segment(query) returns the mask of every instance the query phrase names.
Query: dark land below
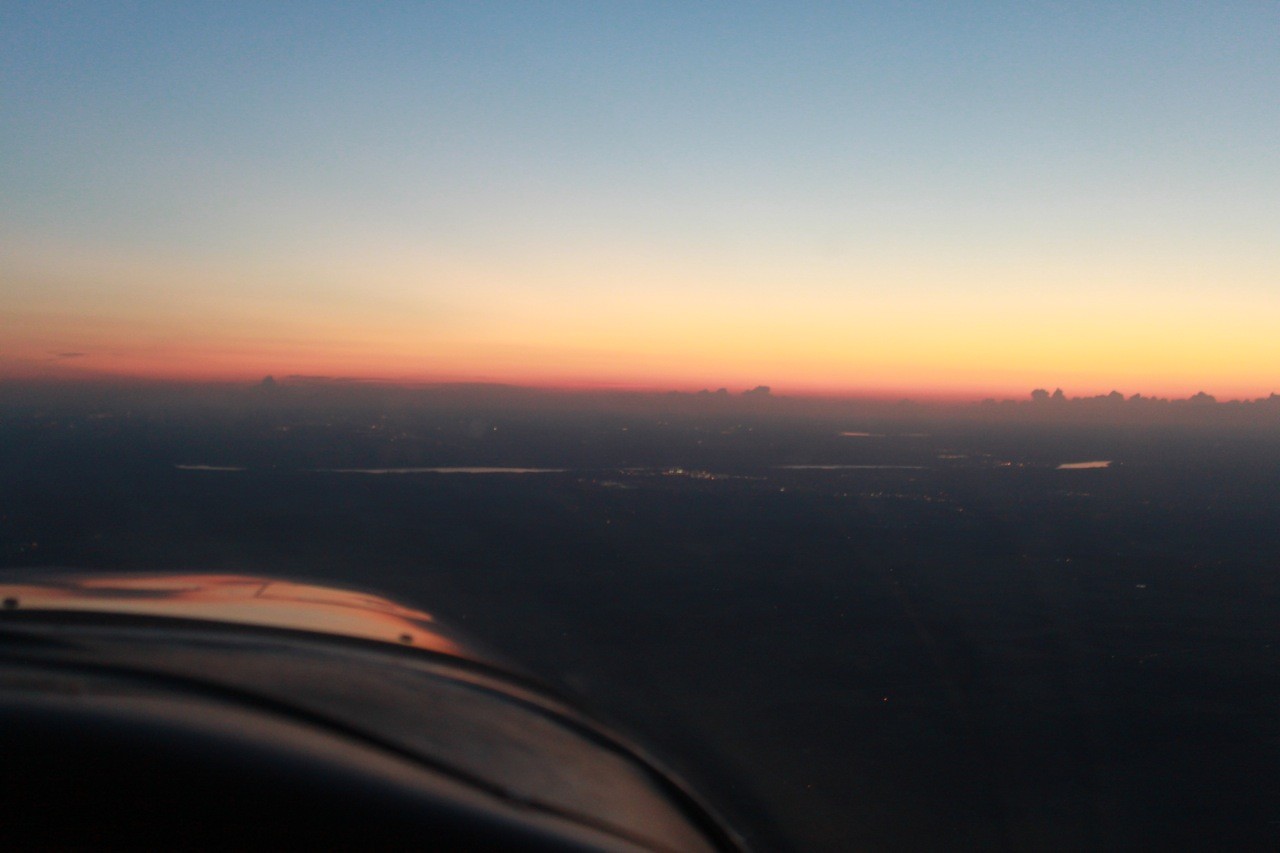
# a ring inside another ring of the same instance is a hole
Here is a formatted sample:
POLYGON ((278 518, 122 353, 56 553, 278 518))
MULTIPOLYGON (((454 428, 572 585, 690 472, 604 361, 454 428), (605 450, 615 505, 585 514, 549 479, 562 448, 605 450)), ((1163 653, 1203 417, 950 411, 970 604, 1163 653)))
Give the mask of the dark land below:
POLYGON ((1280 418, 1062 417, 1023 405, 1021 417, 953 416, 886 406, 848 413, 669 402, 661 406, 542 408, 519 399, 441 403, 358 397, 289 402, 277 389, 256 389, 233 404, 150 395, 36 398, 19 392, 0 399, 0 566, 281 575, 365 587, 424 608, 595 709, 694 784, 757 849, 1280 849, 1280 418), (366 473, 372 470, 458 467, 559 469, 532 473, 366 473), (1061 470, 1058 465, 1093 461, 1110 466, 1061 470))

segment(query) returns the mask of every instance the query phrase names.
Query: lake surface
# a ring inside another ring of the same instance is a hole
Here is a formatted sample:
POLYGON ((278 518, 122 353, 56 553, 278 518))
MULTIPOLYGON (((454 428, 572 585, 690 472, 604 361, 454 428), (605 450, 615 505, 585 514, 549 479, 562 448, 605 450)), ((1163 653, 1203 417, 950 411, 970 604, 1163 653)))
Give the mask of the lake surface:
POLYGON ((924 470, 926 466, 914 465, 872 464, 802 464, 800 465, 779 465, 774 467, 781 470, 803 470, 826 471, 851 470, 924 470))
POLYGON ((475 475, 564 473, 566 469, 560 468, 491 467, 475 466, 450 466, 448 467, 405 467, 383 468, 333 468, 313 469, 319 473, 381 475, 404 474, 471 474, 475 475))

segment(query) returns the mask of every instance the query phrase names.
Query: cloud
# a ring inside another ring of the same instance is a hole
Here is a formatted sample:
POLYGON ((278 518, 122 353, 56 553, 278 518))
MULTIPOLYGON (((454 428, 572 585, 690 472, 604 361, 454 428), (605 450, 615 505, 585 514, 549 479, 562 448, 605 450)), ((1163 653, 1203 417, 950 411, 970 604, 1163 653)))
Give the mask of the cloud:
POLYGON ((88 353, 76 351, 70 351, 66 352, 57 352, 52 354, 49 360, 53 361, 57 361, 80 358, 87 357, 88 353))

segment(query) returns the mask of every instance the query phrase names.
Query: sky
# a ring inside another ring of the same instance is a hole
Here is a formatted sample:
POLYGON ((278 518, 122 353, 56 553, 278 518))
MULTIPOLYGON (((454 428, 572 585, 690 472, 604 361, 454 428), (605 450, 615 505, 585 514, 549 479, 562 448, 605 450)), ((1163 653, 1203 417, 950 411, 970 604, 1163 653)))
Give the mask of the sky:
POLYGON ((1276 2, 648 3, 22 2, 0 0, 0 379, 121 377, 236 381, 301 374, 423 382, 486 381, 561 387, 684 389, 770 385, 779 393, 974 398, 1062 386, 1067 392, 1256 397, 1280 390, 1280 11, 1276 2))

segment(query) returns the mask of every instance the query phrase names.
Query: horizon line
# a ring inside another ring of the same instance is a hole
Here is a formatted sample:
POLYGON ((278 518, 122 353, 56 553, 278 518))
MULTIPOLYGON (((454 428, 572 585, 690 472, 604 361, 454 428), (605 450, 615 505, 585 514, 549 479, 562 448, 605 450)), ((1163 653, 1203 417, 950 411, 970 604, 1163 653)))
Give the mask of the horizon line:
POLYGON ((1115 389, 1105 392, 1067 395, 1060 387, 1051 392, 1044 386, 1020 392, 960 391, 919 388, 895 390, 835 390, 797 389, 759 384, 751 387, 722 385, 698 387, 694 384, 662 385, 616 382, 526 383, 489 379, 436 380, 363 376, 288 374, 278 377, 267 373, 260 379, 237 377, 182 377, 115 374, 90 376, 0 376, 0 388, 93 388, 106 389, 167 388, 258 388, 266 386, 289 388, 311 387, 346 388, 366 387, 411 390, 500 390, 570 396, 615 395, 643 397, 660 396, 680 396, 743 399, 811 400, 825 402, 912 403, 930 405, 973 405, 1018 403, 1052 405, 1075 402, 1199 402, 1205 404, 1250 403, 1280 399, 1280 393, 1272 391, 1253 396, 1241 395, 1225 398, 1203 389, 1185 396, 1137 393, 1124 394, 1115 389))

